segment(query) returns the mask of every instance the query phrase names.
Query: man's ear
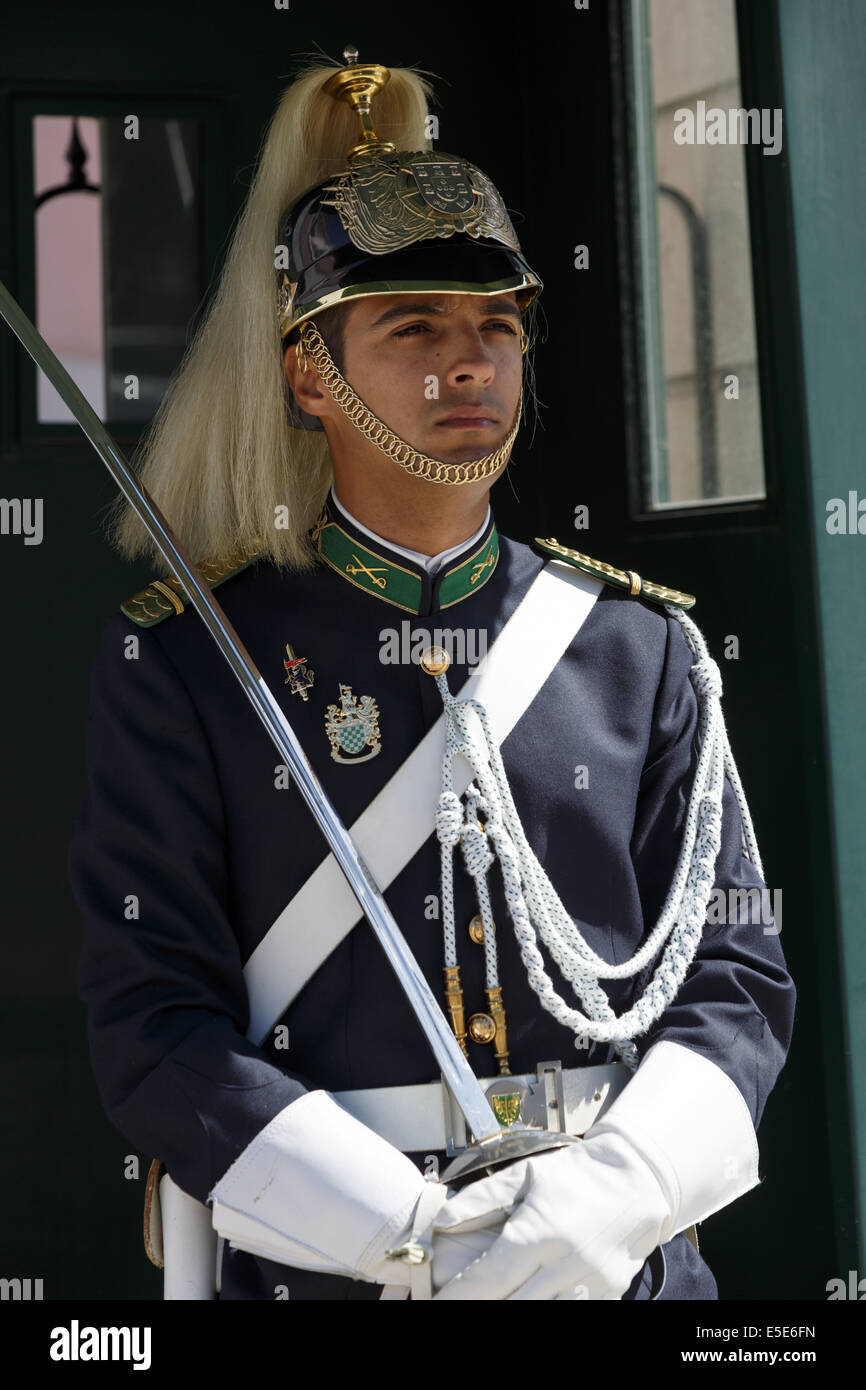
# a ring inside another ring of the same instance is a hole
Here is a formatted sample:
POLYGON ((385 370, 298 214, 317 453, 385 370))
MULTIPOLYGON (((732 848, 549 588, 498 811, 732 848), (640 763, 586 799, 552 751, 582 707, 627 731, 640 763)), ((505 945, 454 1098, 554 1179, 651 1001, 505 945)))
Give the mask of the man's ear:
POLYGON ((310 366, 306 372, 300 372, 295 344, 291 344, 286 347, 284 354, 284 371, 297 402, 301 409, 313 416, 323 416, 328 414, 328 396, 322 388, 320 379, 314 367, 310 366))

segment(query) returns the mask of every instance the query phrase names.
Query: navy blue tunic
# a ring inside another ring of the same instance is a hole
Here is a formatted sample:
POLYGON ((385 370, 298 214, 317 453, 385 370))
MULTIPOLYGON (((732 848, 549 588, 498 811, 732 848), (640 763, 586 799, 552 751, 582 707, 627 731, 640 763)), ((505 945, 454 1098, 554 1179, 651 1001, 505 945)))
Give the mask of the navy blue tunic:
MULTIPOLYGON (((248 1007, 242 967, 273 921, 328 852, 295 786, 279 787, 278 755, 198 615, 189 608, 148 630, 117 613, 105 626, 94 668, 87 739, 88 783, 70 849, 70 880, 86 926, 78 989, 88 1008, 91 1059, 106 1113, 134 1146, 163 1160, 176 1183, 201 1201, 262 1127, 306 1091, 407 1085, 438 1080, 436 1062, 372 932, 363 920, 337 947, 284 1015, 289 1049, 247 1041, 248 1007), (138 657, 129 659, 129 635, 138 637, 138 657)), ((592 949, 614 964, 632 955, 658 918, 675 869, 695 766, 697 703, 688 675, 692 659, 679 623, 656 604, 605 584, 580 631, 501 749, 507 776, 529 842, 592 949), (575 787, 577 767, 588 768, 589 787, 575 787)), ((346 824, 351 825, 443 712, 436 685, 417 663, 383 663, 390 630, 476 629, 490 646, 545 562, 528 547, 501 537, 498 561, 466 596, 440 611, 441 573, 433 578, 382 543, 380 554, 420 576, 419 614, 405 612, 322 564, 299 576, 258 560, 219 588, 218 597, 295 730, 317 774, 346 824), (325 706, 338 702, 341 682, 378 702, 382 752, 356 767, 335 763, 325 731, 325 706), (316 681, 306 704, 284 684, 285 643, 312 665, 316 681)), ((638 1045, 640 1055, 662 1038, 699 1051, 723 1070, 741 1091, 756 1127, 789 1048, 796 999, 778 937, 754 922, 706 926, 697 956, 675 1000, 638 1045)), ((495 865, 490 876, 512 1072, 531 1072, 541 1060, 561 1059, 564 1068, 615 1060, 607 1044, 576 1052, 574 1035, 544 1010, 527 982, 495 865)), ((439 846, 432 835, 388 889, 386 898, 429 982, 442 1000, 442 921, 429 918, 429 898, 439 893, 439 846)), ((290 1298, 379 1298, 380 1286, 291 1268, 225 1249, 221 1298, 274 1299, 276 1286, 287 1286, 290 1298)), ((717 1298, 712 1273, 683 1233, 637 1275, 625 1298, 717 1298)), ((459 852, 455 856, 455 908, 466 1015, 485 1008, 484 952, 465 931, 478 906, 459 852)), ((724 890, 765 886, 741 850, 741 819, 727 781, 716 885, 724 890)), ((617 1014, 643 989, 649 970, 639 979, 604 983, 617 1014)), ((491 1046, 468 1042, 471 1066, 479 1076, 496 1075, 491 1046)), ((450 689, 457 694, 470 671, 458 661, 449 670, 450 689)), ((562 997, 578 1002, 551 960, 547 970, 562 997)), ((370 542, 340 517, 345 531, 369 548, 370 542)))

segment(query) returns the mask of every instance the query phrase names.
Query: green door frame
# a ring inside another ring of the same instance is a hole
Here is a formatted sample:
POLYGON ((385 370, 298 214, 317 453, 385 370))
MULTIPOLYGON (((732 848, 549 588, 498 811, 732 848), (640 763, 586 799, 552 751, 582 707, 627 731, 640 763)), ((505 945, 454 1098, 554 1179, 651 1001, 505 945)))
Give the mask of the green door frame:
MULTIPOLYGON (((866 1274, 866 941, 863 930, 863 905, 866 898, 866 741, 862 731, 866 698, 866 534, 828 535, 826 502, 858 488, 866 496, 863 456, 863 370, 866 357, 864 226, 866 222, 866 140, 863 123, 866 70, 866 12, 860 0, 837 0, 817 6, 807 0, 774 0, 772 29, 755 5, 756 47, 772 48, 781 70, 787 141, 784 172, 788 183, 790 294, 798 309, 799 331, 796 399, 802 419, 806 478, 798 499, 797 532, 803 543, 791 555, 792 581, 803 569, 801 553, 808 555, 810 606, 816 613, 817 650, 809 653, 815 671, 822 672, 822 761, 813 760, 812 769, 826 767, 826 777, 814 775, 804 797, 817 852, 832 865, 836 934, 833 951, 818 951, 818 977, 825 1031, 824 1084, 827 1098, 833 1195, 840 1225, 839 1267, 831 1273, 844 1279, 852 1266, 866 1274)), ((766 228, 775 260, 774 226, 766 228)))

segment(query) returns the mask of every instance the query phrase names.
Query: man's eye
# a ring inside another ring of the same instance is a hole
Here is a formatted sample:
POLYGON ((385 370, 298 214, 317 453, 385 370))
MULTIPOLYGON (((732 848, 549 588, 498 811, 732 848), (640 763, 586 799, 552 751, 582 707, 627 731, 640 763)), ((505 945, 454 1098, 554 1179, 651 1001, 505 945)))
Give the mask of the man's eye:
MULTIPOLYGON (((414 335, 414 330, 421 329, 426 332, 429 331, 429 326, 422 323, 417 323, 395 332, 393 336, 397 337, 414 335)), ((507 321, 497 321, 484 325, 485 328, 495 328, 504 329, 511 336, 517 336, 517 333, 512 324, 507 321)))

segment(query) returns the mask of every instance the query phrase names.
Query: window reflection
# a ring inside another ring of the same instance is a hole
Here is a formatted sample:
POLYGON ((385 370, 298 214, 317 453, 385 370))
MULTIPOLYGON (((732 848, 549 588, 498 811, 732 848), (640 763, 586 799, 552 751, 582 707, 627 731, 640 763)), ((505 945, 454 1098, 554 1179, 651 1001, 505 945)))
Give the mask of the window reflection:
MULTIPOLYGON (((742 142, 706 140, 708 111, 738 111, 742 108, 734 0, 633 0, 631 15, 634 65, 640 77, 633 88, 636 144, 643 167, 637 179, 641 203, 640 274, 643 301, 645 390, 651 401, 647 414, 649 469, 645 502, 653 509, 694 503, 764 498, 765 490, 744 151, 742 142)), ((742 130, 755 136, 760 125, 746 121, 742 130)))
MULTIPOLYGON (((139 423, 151 419, 184 352, 188 323, 199 304, 202 288, 201 122, 194 119, 160 119, 119 115, 88 117, 72 115, 36 115, 33 125, 37 326, 103 421, 139 423)), ((42 423, 69 422, 72 414, 38 371, 37 420, 42 423)))
MULTIPOLYGON (((34 123, 34 189, 36 197, 36 325, 101 419, 106 419, 106 407, 102 224, 100 120, 59 116, 39 116, 34 123)), ((59 423, 74 417, 42 372, 37 372, 37 421, 59 423)))

